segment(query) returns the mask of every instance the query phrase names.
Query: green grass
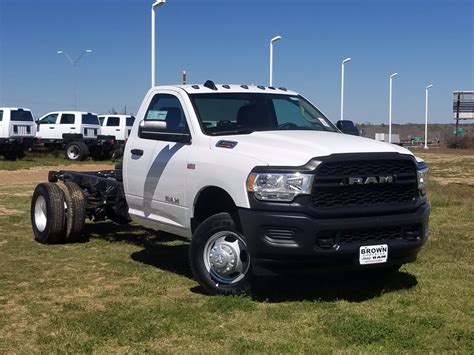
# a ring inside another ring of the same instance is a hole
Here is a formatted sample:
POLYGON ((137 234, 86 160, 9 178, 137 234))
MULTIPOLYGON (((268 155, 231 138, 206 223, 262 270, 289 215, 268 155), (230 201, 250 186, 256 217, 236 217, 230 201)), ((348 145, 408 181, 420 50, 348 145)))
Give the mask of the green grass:
MULTIPOLYGON (((89 159, 82 161, 72 161, 65 159, 63 151, 56 151, 52 152, 27 152, 24 158, 13 161, 6 160, 0 155, 0 170, 6 170, 10 171, 22 169, 27 169, 36 167, 47 166, 57 166, 61 165, 64 166, 74 164, 86 164, 95 163, 96 161, 89 159)), ((102 161, 97 162, 106 164, 111 162, 107 160, 102 161)))
POLYGON ((460 184, 439 185, 431 182, 430 197, 432 205, 431 234, 416 263, 407 265, 385 283, 375 280, 347 277, 326 279, 314 276, 263 280, 253 297, 225 297, 204 295, 192 277, 187 261, 188 245, 168 235, 133 226, 122 227, 110 223, 88 224, 85 232, 90 236, 90 242, 74 245, 46 246, 33 242, 29 218, 30 194, 34 186, 10 187, 0 184, 0 353, 98 352, 223 353, 320 353, 339 352, 362 353, 370 352, 399 353, 455 352, 472 354, 474 349, 474 268, 473 264, 474 236, 474 187, 460 184))

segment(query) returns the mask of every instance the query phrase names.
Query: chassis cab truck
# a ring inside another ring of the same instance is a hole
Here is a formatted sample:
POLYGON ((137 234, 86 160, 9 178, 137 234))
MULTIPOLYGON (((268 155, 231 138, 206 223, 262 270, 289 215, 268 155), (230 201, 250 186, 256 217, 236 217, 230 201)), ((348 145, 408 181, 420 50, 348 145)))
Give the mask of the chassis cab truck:
POLYGON ((37 121, 37 131, 36 136, 39 142, 47 148, 54 149, 64 149, 65 157, 70 160, 83 160, 90 156, 96 157, 100 157, 112 150, 114 143, 114 137, 106 137, 101 134, 99 120, 96 114, 86 112, 70 111, 58 111, 46 114, 37 121))
POLYGON ((30 110, 25 108, 0 107, 0 155, 3 155, 6 160, 14 160, 24 155, 24 151, 31 148, 33 144, 35 136, 36 128, 32 114, 30 110))
POLYGON ((113 136, 117 142, 123 145, 129 136, 134 123, 135 117, 130 115, 100 115, 99 119, 101 127, 101 134, 108 136, 113 136))
POLYGON ((196 279, 208 293, 231 294, 249 291, 255 275, 265 275, 301 269, 378 271, 388 273, 397 270, 402 264, 415 261, 418 252, 427 239, 430 208, 426 196, 427 164, 402 147, 342 133, 312 104, 298 93, 281 88, 240 85, 217 85, 210 81, 202 85, 153 87, 144 98, 124 151, 123 168, 112 171, 84 173, 65 171, 50 172, 48 183, 38 185, 33 195, 31 215, 35 238, 44 244, 80 240, 84 215, 94 220, 110 219, 125 223, 131 219, 138 223, 190 239, 189 262, 196 279))

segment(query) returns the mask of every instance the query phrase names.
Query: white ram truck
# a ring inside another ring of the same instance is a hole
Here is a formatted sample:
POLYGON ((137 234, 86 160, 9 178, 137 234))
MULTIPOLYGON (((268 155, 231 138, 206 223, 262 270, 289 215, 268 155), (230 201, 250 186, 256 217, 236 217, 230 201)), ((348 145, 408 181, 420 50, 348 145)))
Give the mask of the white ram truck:
POLYGON ((32 147, 35 138, 36 126, 31 111, 25 108, 9 107, 0 107, 0 155, 3 155, 6 160, 14 160, 24 155, 24 151, 32 147))
POLYGON ((113 136, 118 143, 119 141, 122 145, 127 140, 129 136, 134 123, 135 117, 130 115, 100 115, 99 119, 101 127, 101 135, 113 136))
POLYGON ((108 157, 110 151, 112 151, 115 144, 114 137, 108 137, 101 135, 99 120, 96 114, 87 112, 71 111, 57 111, 48 113, 41 117, 37 122, 37 128, 36 137, 38 141, 47 148, 52 149, 64 149, 65 157, 70 160, 84 160, 90 155, 97 158, 108 157))
POLYGON ((298 93, 281 88, 241 85, 216 85, 210 80, 203 85, 164 86, 151 88, 144 99, 124 151, 123 169, 85 173, 69 171, 51 171, 48 182, 36 186, 31 205, 31 218, 35 239, 42 243, 58 243, 80 240, 85 216, 94 221, 109 219, 121 223, 134 220, 138 223, 184 237, 190 241, 189 260, 195 278, 208 293, 231 294, 250 291, 254 276, 309 269, 378 271, 382 274, 395 271, 404 263, 413 262, 427 238, 430 208, 426 194, 428 168, 424 162, 402 147, 342 133, 313 105, 298 93))

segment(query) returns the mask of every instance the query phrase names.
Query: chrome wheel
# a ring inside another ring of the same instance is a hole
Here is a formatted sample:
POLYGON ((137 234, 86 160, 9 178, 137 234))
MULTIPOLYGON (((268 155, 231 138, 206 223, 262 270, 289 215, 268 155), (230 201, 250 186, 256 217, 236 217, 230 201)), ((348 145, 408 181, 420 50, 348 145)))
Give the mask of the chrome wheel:
POLYGON ((233 284, 243 279, 248 271, 250 264, 250 257, 248 253, 246 244, 242 237, 236 233, 227 231, 223 231, 215 234, 208 239, 205 246, 203 255, 205 267, 213 280, 218 284, 233 284))
POLYGON ((43 232, 45 230, 47 222, 47 210, 46 201, 44 197, 40 195, 36 200, 34 209, 35 223, 36 227, 38 231, 43 232))
POLYGON ((69 159, 72 160, 76 160, 79 158, 80 152, 78 146, 74 145, 72 145, 67 148, 67 152, 66 153, 69 159))

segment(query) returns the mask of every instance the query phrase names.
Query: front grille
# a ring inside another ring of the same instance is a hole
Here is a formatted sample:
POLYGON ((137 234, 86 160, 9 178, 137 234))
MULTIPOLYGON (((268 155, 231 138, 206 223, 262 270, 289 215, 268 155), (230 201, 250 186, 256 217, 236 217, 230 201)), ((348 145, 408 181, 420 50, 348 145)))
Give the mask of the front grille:
POLYGON ((416 167, 413 160, 397 159, 389 160, 332 161, 322 163, 316 171, 312 195, 312 201, 315 207, 321 208, 342 207, 356 207, 395 203, 408 203, 416 199, 418 193, 416 167), (357 184, 349 184, 349 178, 362 178, 363 182, 369 177, 382 177, 390 176, 394 178, 392 182, 357 184))
POLYGON ((380 228, 360 229, 336 231, 322 231, 318 233, 316 240, 316 245, 322 249, 332 248, 336 245, 356 244, 357 245, 369 245, 396 240, 415 241, 419 240, 421 237, 421 225, 415 224, 416 225, 399 226, 395 226, 380 228))
POLYGON ((339 233, 337 240, 337 244, 363 243, 381 242, 383 241, 400 239, 403 240, 417 240, 421 237, 420 226, 418 225, 412 225, 401 227, 397 226, 380 229, 350 230, 346 230, 339 233))

